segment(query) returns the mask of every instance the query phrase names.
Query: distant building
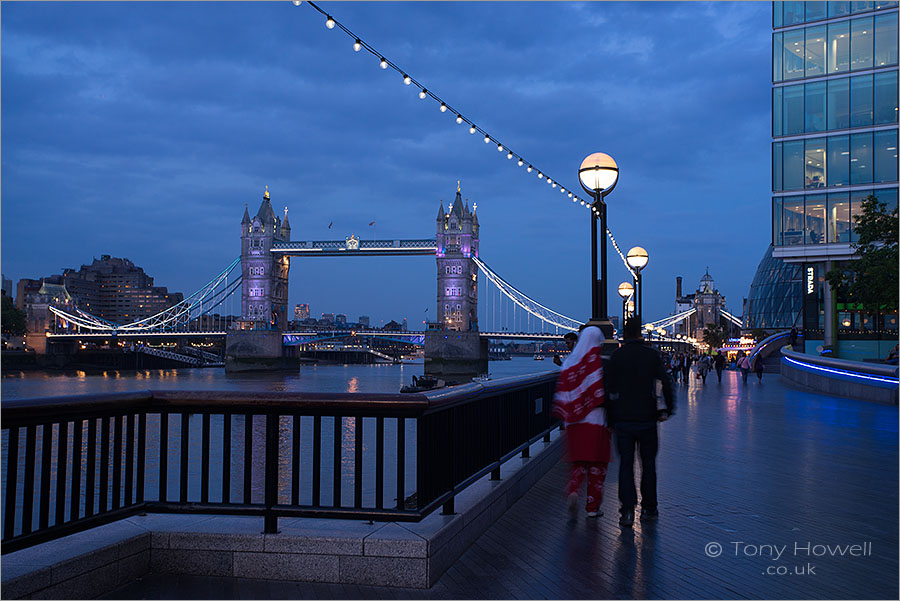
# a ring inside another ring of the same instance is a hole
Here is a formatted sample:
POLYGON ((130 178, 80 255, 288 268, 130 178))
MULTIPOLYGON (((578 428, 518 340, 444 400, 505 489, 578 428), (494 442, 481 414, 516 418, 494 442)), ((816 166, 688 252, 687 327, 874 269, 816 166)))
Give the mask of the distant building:
POLYGON ((697 312, 688 318, 677 323, 674 327, 674 333, 696 338, 699 340, 703 340, 703 331, 708 325, 715 324, 731 325, 721 312, 726 310, 725 297, 716 289, 714 281, 707 271, 701 279, 697 290, 690 294, 682 295, 682 279, 679 275, 676 280, 675 314, 694 308, 697 312))
POLYGON ((467 201, 463 202, 459 185, 455 199, 446 213, 441 203, 436 219, 437 271, 438 322, 443 330, 478 331, 477 302, 477 275, 478 269, 471 257, 478 257, 480 228, 474 205, 470 212, 467 201))
POLYGON ((49 297, 54 303, 58 300, 57 296, 47 296, 51 286, 61 287, 70 301, 83 310, 105 320, 119 324, 129 323, 158 313, 183 300, 182 293, 170 293, 166 287, 154 286, 154 280, 127 258, 118 258, 103 254, 100 259, 94 259, 90 265, 82 265, 79 270, 65 269, 61 275, 53 275, 40 280, 26 279, 20 280, 17 287, 17 305, 27 312, 29 303, 43 304, 49 297))
POLYGON ((383 330, 387 331, 398 332, 402 331, 402 325, 393 320, 392 320, 384 326, 383 330))
POLYGON ((335 325, 335 315, 332 313, 322 313, 320 321, 325 324, 331 325, 335 325))
POLYGON ((13 284, 12 280, 5 277, 5 275, 2 275, 2 290, 8 297, 13 298, 13 284))
POLYGON ((309 318, 310 316, 309 304, 296 304, 294 312, 294 320, 304 320, 309 318))
POLYGON ((334 321, 335 325, 340 326, 346 326, 348 321, 346 314, 336 314, 334 317, 334 321))
POLYGON ((284 329, 288 320, 288 288, 289 260, 285 257, 279 257, 270 252, 274 245, 289 241, 292 234, 286 207, 283 221, 274 213, 267 187, 257 214, 251 218, 246 205, 241 224, 241 267, 242 271, 241 316, 241 327, 251 329, 284 329))
POLYGON ((359 318, 358 323, 363 326, 368 327, 370 327, 370 317, 367 315, 361 315, 359 318))
POLYGON ((403 318, 402 323, 402 331, 406 332, 407 330, 408 332, 408 326, 407 319, 405 318, 403 318))

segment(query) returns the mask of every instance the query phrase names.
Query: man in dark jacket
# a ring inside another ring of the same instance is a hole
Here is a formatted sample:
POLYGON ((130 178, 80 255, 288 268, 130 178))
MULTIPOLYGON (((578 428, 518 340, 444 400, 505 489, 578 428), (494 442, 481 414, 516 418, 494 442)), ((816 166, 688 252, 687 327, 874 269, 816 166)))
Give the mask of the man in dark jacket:
POLYGON ((657 421, 663 421, 674 414, 675 405, 672 384, 659 353, 642 341, 639 321, 630 319, 624 326, 624 344, 614 352, 604 367, 605 384, 609 395, 607 405, 607 418, 614 431, 620 459, 619 473, 620 525, 624 527, 632 527, 634 519, 634 511, 637 501, 634 478, 634 457, 636 445, 642 462, 641 493, 642 519, 658 519, 655 458, 658 450, 657 421), (656 380, 661 380, 666 409, 657 410, 656 380))

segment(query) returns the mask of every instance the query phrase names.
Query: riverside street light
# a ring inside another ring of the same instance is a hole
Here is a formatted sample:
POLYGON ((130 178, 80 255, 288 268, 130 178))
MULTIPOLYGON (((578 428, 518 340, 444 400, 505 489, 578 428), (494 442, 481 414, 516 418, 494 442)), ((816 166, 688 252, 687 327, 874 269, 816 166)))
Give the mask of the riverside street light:
POLYGON ((642 285, 641 274, 642 270, 647 264, 649 260, 649 256, 646 250, 641 247, 634 247, 627 252, 626 261, 631 268, 636 271, 635 283, 637 291, 636 304, 637 308, 636 315, 639 320, 642 320, 643 315, 642 308, 642 285))
POLYGON ((607 225, 605 197, 614 189, 618 179, 618 167, 614 159, 605 153, 593 153, 584 159, 578 171, 579 181, 586 192, 594 197, 590 213, 591 225, 591 324, 599 326, 605 337, 609 340, 612 335, 612 325, 608 318, 606 287, 607 283, 606 238, 607 225), (598 243, 597 226, 598 216, 600 221, 600 227, 604 240, 600 247, 600 277, 598 283, 597 274, 597 247, 598 243))
POLYGON ((624 324, 627 318, 627 314, 626 303, 629 297, 632 297, 634 293, 634 288, 632 284, 627 282, 622 282, 618 287, 617 291, 622 299, 622 327, 624 330, 624 324))

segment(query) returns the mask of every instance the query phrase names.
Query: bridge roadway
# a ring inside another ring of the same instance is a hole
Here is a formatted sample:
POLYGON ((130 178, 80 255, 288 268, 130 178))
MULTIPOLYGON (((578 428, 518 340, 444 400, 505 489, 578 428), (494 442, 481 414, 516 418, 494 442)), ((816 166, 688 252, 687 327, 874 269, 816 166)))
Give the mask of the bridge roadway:
POLYGON ((692 378, 689 385, 678 384, 678 413, 661 427, 661 451, 658 459, 660 520, 622 530, 617 523, 617 461, 610 466, 602 518, 568 520, 561 493, 568 469, 560 462, 479 538, 430 590, 153 574, 113 591, 108 599, 272 599, 293 598, 318 599, 469 598, 488 599, 700 598, 898 599, 898 408, 802 392, 782 386, 779 376, 766 374, 761 384, 754 378, 744 386, 737 372, 725 371, 721 386, 712 373, 704 386, 692 378), (853 545, 871 542, 871 555, 810 557, 804 549, 823 551, 814 545, 853 545), (814 565, 814 574, 766 575, 766 570, 805 570, 814 565), (709 558, 704 550, 711 543, 721 544, 722 555, 709 558), (771 549, 759 545, 776 545, 785 552, 773 561, 771 549))
MULTIPOLYGON (((284 332, 284 336, 312 337, 364 336, 396 338, 401 337, 421 337, 425 336, 425 331, 409 331, 397 332, 378 330, 348 330, 308 331, 298 331, 284 332)), ((204 332, 157 332, 141 333, 125 332, 116 334, 116 338, 122 340, 148 338, 193 338, 226 337, 226 331, 206 331, 204 332)), ((499 332, 481 332, 481 337, 492 339, 541 340, 562 340, 564 334, 515 332, 503 331, 499 332)), ((113 337, 112 332, 87 332, 83 333, 49 333, 47 338, 53 340, 96 339, 107 339, 113 337)))

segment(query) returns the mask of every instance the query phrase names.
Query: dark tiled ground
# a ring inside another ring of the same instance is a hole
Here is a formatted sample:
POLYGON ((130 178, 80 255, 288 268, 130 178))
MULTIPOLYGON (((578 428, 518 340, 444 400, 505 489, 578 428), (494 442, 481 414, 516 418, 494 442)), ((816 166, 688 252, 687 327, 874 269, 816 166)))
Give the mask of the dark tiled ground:
POLYGON ((428 590, 163 575, 152 575, 115 591, 109 598, 146 599, 324 599, 475 598, 481 599, 588 598, 898 598, 898 408, 799 392, 782 386, 778 376, 767 374, 761 385, 754 380, 745 387, 736 372, 725 372, 721 386, 712 375, 704 385, 679 386, 679 414, 661 427, 659 465, 660 522, 622 530, 617 525, 616 463, 610 466, 603 518, 567 520, 561 491, 566 475, 566 464, 559 464, 500 519, 428 590), (835 556, 836 546, 871 543, 871 556, 835 556), (711 542, 721 545, 722 555, 710 558, 704 551, 711 542), (824 556, 810 558, 804 549, 807 545, 824 556), (791 572, 786 574, 766 574, 766 570, 791 572), (770 556, 785 546, 779 559, 770 556), (813 545, 831 545, 830 551, 813 545))

